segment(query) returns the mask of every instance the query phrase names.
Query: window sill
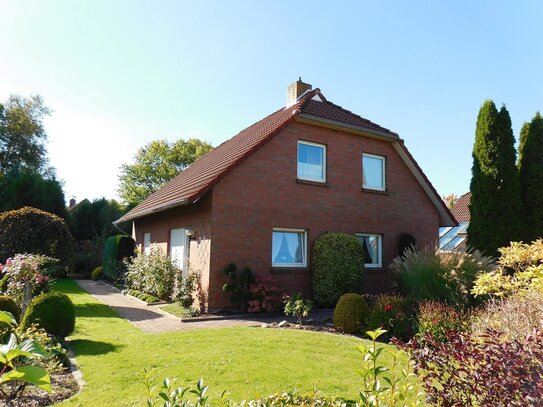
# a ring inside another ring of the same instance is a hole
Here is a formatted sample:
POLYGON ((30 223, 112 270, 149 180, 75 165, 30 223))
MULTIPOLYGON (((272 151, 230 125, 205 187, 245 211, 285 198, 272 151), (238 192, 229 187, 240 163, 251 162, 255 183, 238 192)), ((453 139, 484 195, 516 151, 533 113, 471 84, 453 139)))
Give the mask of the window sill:
POLYGON ((330 185, 326 182, 323 182, 306 180, 297 178, 296 182, 299 184, 313 185, 316 186, 327 187, 330 185))
POLYGON ((388 196, 389 194, 388 190, 384 190, 384 191, 372 189, 366 188, 362 188, 362 191, 368 193, 376 194, 379 195, 383 195, 388 196))
POLYGON ((286 267, 285 268, 281 267, 272 267, 271 270, 271 274, 308 274, 310 273, 310 269, 306 267, 301 267, 297 268, 293 267, 292 268, 286 267))

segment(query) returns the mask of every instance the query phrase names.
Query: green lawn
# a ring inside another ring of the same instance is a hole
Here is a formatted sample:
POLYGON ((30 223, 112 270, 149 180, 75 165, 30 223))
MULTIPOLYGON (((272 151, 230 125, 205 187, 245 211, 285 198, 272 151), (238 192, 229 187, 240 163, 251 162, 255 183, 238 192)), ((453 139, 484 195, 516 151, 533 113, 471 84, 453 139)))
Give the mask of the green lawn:
POLYGON ((173 315, 179 317, 183 317, 183 309, 179 303, 175 303, 166 305, 160 307, 160 309, 173 315))
POLYGON ((364 341, 353 337, 303 331, 253 328, 227 328, 156 334, 145 334, 84 291, 73 280, 62 280, 55 285, 57 289, 69 295, 76 307, 77 320, 75 333, 69 339, 75 352, 77 362, 87 383, 82 392, 62 405, 87 406, 142 406, 145 402, 144 367, 154 367, 157 378, 178 377, 178 385, 193 384, 201 376, 210 387, 210 394, 217 396, 224 390, 228 390, 233 400, 240 400, 293 389, 304 392, 312 390, 314 386, 326 394, 355 398, 358 392, 359 376, 354 372, 358 367, 361 356, 355 347, 364 341))

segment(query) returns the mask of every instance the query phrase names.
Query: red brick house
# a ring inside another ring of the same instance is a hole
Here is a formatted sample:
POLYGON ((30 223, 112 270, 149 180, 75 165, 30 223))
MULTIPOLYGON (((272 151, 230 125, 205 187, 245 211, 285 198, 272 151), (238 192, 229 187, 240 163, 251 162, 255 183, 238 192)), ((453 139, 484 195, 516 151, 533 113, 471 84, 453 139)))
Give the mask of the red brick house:
POLYGON ((242 131, 194 163, 118 221, 133 221, 133 236, 141 250, 148 250, 151 245, 158 245, 186 271, 188 267, 201 272, 203 287, 208 290, 208 308, 213 309, 231 306, 229 298, 221 289, 225 282, 224 267, 231 262, 264 275, 272 275, 287 294, 299 291, 306 296, 311 296, 311 254, 314 241, 321 234, 327 232, 344 232, 358 236, 365 249, 367 259, 365 290, 371 292, 386 290, 391 282, 387 267, 397 254, 399 234, 406 232, 414 235, 419 246, 436 243, 439 226, 453 226, 457 223, 438 194, 411 155, 397 134, 328 101, 320 91, 299 80, 289 87, 289 104, 242 131))

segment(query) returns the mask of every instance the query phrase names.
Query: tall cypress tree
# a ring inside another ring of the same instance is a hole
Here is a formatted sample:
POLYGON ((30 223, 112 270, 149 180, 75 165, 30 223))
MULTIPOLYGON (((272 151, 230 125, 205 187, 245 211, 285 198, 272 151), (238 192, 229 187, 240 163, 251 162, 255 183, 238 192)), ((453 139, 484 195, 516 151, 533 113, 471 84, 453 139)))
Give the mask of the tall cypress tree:
POLYGON ((480 109, 477 120, 473 157, 472 177, 470 188, 472 194, 470 206, 470 223, 468 227, 468 246, 482 251, 488 255, 497 255, 497 249, 520 237, 521 228, 519 223, 521 210, 520 189, 516 160, 516 154, 510 116, 504 105, 498 113, 495 104, 490 100, 486 100, 480 109))
POLYGON ((521 191, 523 210, 526 222, 525 234, 523 232, 523 240, 527 241, 531 241, 543 236, 543 118, 538 111, 529 125, 525 124, 522 129, 521 134, 521 139, 519 147, 519 166, 521 191))

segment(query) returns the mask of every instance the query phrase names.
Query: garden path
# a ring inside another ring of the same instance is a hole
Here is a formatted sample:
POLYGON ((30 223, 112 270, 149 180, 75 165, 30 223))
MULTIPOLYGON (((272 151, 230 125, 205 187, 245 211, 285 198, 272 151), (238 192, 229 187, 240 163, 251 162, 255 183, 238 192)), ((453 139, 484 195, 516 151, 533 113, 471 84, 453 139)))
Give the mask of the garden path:
MULTIPOLYGON (((158 333, 185 330, 239 326, 259 326, 265 323, 279 322, 286 319, 291 320, 282 315, 271 315, 257 314, 249 316, 234 316, 227 318, 204 320, 183 321, 179 318, 159 309, 159 305, 148 305, 138 300, 123 294, 113 287, 100 281, 86 280, 75 280, 82 288, 97 299, 110 307, 121 316, 146 333, 158 333)), ((314 310, 310 317, 320 321, 331 317, 331 310, 314 310)))

